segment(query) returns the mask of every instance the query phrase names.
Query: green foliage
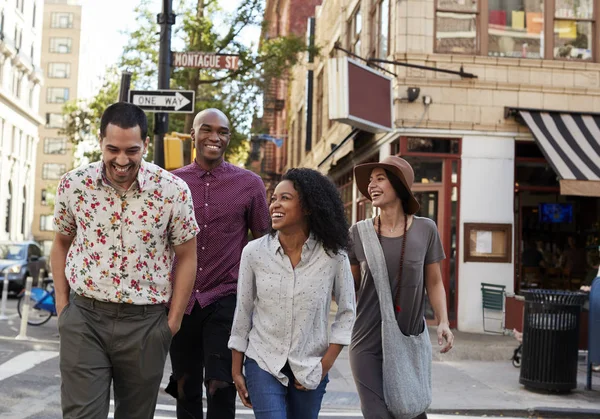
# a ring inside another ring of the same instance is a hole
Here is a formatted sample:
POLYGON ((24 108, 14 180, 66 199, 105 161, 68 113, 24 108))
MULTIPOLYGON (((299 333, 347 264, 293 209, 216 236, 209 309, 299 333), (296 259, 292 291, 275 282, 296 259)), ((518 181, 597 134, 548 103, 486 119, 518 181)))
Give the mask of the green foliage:
MULTIPOLYGON (((196 90, 195 112, 211 107, 222 109, 231 119, 232 136, 226 159, 235 164, 245 163, 249 148, 250 122, 258 112, 261 95, 272 79, 285 76, 286 70, 293 66, 307 49, 305 41, 301 38, 292 36, 263 40, 259 46, 244 42, 245 31, 251 27, 259 28, 263 24, 264 0, 242 0, 234 14, 226 15, 219 6, 219 0, 181 0, 174 6, 178 23, 173 27, 172 50, 226 53, 239 55, 239 69, 234 71, 206 69, 171 68, 171 89, 196 90), (214 22, 223 22, 218 28, 214 22)), ((101 115, 104 109, 117 100, 121 71, 132 72, 131 88, 146 90, 156 88, 158 72, 159 30, 155 17, 158 11, 150 9, 150 0, 142 0, 135 10, 137 17, 138 27, 129 34, 129 40, 116 66, 108 69, 104 84, 96 96, 89 101, 72 102, 65 105, 66 126, 64 133, 76 145, 97 137, 101 115)), ((189 132, 194 115, 170 114, 168 131, 189 132)), ((90 159, 97 158, 98 151, 88 155, 90 159)), ((152 127, 154 120, 151 113, 148 121, 152 127)))

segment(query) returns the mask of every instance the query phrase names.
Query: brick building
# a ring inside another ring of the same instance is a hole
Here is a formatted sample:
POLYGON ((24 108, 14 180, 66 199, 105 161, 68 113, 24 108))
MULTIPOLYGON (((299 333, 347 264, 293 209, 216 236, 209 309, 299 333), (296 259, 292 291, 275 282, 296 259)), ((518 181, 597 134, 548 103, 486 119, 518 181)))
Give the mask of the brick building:
MULTIPOLYGON (((286 74, 283 78, 271 80, 263 96, 263 116, 254 121, 251 145, 250 168, 263 178, 269 196, 283 173, 283 169, 286 164, 285 160, 288 134, 286 105, 289 79, 286 74)), ((261 35, 261 40, 274 38, 280 36, 294 35, 303 37, 307 34, 308 18, 314 16, 316 6, 320 4, 322 0, 267 0, 264 19, 266 24, 261 35)))
POLYGON ((571 235, 590 261, 600 245, 600 46, 600 1, 540 0, 326 0, 315 10, 316 44, 322 51, 313 63, 299 65, 291 70, 292 81, 285 102, 287 121, 286 167, 310 166, 330 175, 338 183, 351 222, 372 216, 374 211, 354 186, 352 166, 398 153, 411 162, 416 172, 414 188, 421 202, 421 214, 437 221, 447 257, 442 266, 451 320, 462 331, 482 330, 481 282, 504 285, 509 293, 528 287, 577 288, 592 266, 567 267, 564 250, 571 235), (545 267, 529 266, 522 256, 524 244, 537 242, 545 267), (372 98, 372 93, 389 79, 391 97, 372 98), (314 88, 312 94, 306 83, 308 70, 314 73, 314 88), (372 123, 388 111, 390 125, 372 123), (385 59, 398 64, 368 63, 364 59, 385 59), (358 109, 357 115, 341 118, 340 108, 350 113, 358 109), (307 109, 311 109, 312 121, 307 128, 307 109), (354 80, 358 70, 368 75, 354 80), (407 68, 402 63, 420 66, 407 68))

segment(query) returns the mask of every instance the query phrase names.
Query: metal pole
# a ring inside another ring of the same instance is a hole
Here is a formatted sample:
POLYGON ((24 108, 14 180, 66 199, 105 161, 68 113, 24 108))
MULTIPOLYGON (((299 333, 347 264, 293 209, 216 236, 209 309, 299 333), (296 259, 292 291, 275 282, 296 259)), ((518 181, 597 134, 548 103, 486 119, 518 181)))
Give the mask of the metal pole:
POLYGON ((132 73, 125 71, 124 71, 121 76, 121 80, 119 94, 119 102, 129 102, 129 94, 132 75, 132 73))
POLYGON ((14 338, 17 340, 28 340, 27 334, 28 316, 29 318, 30 299, 33 277, 27 277, 26 280, 25 292, 22 298, 25 298, 24 303, 22 306, 22 315, 19 335, 14 338))
POLYGON ((8 274, 5 274, 4 280, 3 281, 3 285, 1 301, 0 308, 0 320, 4 320, 8 319, 8 316, 6 316, 6 306, 8 294, 9 281, 8 280, 8 274))
MULTIPOLYGON (((175 22, 175 16, 172 12, 172 0, 162 0, 162 13, 157 16, 157 21, 161 28, 160 33, 160 37, 158 71, 158 89, 170 89, 171 47, 171 27, 175 22)), ((164 168, 164 135, 168 130, 168 113, 155 113, 154 142, 154 163, 164 168)))

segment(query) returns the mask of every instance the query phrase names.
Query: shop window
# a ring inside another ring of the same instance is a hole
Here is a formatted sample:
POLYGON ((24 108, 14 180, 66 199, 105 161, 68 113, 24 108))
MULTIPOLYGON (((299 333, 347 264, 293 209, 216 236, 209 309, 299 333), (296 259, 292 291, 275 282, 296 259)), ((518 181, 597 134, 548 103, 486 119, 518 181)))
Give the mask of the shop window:
POLYGON ((340 196, 344 205, 344 211, 347 219, 350 224, 353 224, 352 215, 352 209, 353 201, 352 197, 353 193, 353 185, 354 181, 353 176, 353 171, 351 170, 346 172, 335 181, 336 185, 340 193, 340 196))
POLYGON ((390 150, 392 155, 407 154, 427 154, 460 155, 460 140, 456 139, 436 138, 410 137, 402 137, 391 143, 390 150))
POLYGON ((500 0, 489 0, 488 25, 488 55, 492 56, 524 58, 543 58, 544 19, 543 2, 537 1, 518 0, 511 2, 500 0))
POLYGON ((46 127, 49 128, 64 128, 64 117, 62 114, 58 113, 46 113, 46 127))
POLYGON ((479 15, 478 0, 438 0, 436 12, 436 52, 443 53, 476 54, 477 50, 478 25, 479 15))
POLYGON ((549 58, 572 60, 591 60, 593 56, 593 41, 597 35, 595 24, 596 9, 600 6, 600 0, 541 0, 537 1, 521 0, 437 0, 435 15, 436 20, 435 51, 439 53, 460 54, 479 54, 499 57, 530 58, 534 59, 549 58))

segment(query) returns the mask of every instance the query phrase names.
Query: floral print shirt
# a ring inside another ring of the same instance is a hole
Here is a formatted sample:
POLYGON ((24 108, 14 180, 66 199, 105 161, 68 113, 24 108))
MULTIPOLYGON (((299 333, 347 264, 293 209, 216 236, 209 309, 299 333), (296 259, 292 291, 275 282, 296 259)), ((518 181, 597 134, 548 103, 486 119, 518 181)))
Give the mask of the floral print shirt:
POLYGON ((60 234, 75 237, 67 255, 65 272, 69 285, 77 294, 101 301, 142 305, 167 303, 172 295, 171 270, 174 252, 173 247, 193 239, 199 231, 195 218, 190 191, 185 182, 169 172, 143 160, 136 181, 128 192, 119 192, 109 184, 104 175, 104 162, 96 162, 76 169, 67 173, 61 178, 56 195, 54 220, 55 230, 60 234))

